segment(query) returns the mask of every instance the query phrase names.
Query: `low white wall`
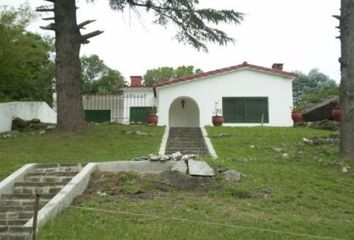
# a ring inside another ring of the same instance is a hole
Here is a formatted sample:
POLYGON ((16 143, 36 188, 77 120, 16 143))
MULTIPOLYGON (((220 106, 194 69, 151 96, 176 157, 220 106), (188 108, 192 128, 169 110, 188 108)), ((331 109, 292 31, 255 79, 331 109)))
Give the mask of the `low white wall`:
POLYGON ((1 105, 0 103, 0 133, 2 132, 6 132, 11 130, 12 124, 12 112, 11 108, 9 104, 2 103, 1 105))
POLYGON ((38 119, 42 122, 47 123, 51 123, 55 124, 57 121, 57 114, 47 103, 43 102, 13 102, 9 103, 0 103, 0 132, 4 132, 11 131, 12 121, 14 118, 18 117, 24 120, 38 119))

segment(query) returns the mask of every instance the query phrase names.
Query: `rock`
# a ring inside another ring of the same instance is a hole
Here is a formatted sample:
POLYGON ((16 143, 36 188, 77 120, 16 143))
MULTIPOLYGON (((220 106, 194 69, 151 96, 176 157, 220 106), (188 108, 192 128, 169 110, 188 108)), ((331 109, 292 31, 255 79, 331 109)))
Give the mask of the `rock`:
POLYGON ((56 126, 54 125, 49 125, 45 128, 48 130, 52 130, 56 128, 56 126))
POLYGON ((215 137, 221 138, 225 137, 229 137, 232 135, 228 133, 221 133, 219 134, 215 137))
POLYGON ((282 148, 276 147, 271 147, 271 149, 275 152, 282 152, 283 151, 282 148))
POLYGON ((320 121, 310 122, 307 123, 307 127, 318 129, 320 129, 336 131, 340 129, 340 122, 333 121, 325 119, 325 120, 320 121))
POLYGON ((173 167, 171 169, 172 171, 177 172, 184 174, 186 174, 188 169, 186 162, 182 161, 177 161, 173 167))
POLYGON ((30 123, 29 127, 31 127, 33 129, 37 130, 42 129, 46 129, 48 125, 49 124, 38 122, 40 123, 30 123))
POLYGON ((138 130, 138 131, 135 132, 136 135, 141 136, 146 136, 149 134, 145 132, 143 132, 138 130))
POLYGON ((149 160, 152 161, 160 161, 160 157, 158 155, 150 154, 149 156, 149 160))
POLYGON ((171 155, 171 156, 173 160, 175 160, 179 161, 182 157, 183 156, 180 152, 176 152, 171 155))
POLYGON ((197 159, 198 157, 198 155, 194 154, 188 154, 189 159, 197 159))
POLYGON ((237 172, 233 170, 228 170, 222 173, 224 177, 224 178, 226 181, 235 182, 239 182, 241 179, 241 173, 237 172))
POLYGON ((39 133, 41 135, 43 135, 47 132, 44 130, 40 130, 39 133))
POLYGON ((189 174, 193 176, 213 176, 215 175, 214 171, 206 162, 193 160, 188 160, 188 166, 189 174))
POLYGON ((183 155, 181 159, 181 161, 185 161, 189 160, 189 155, 187 154, 188 155, 183 155))
POLYGON ((218 167, 216 171, 219 173, 223 173, 227 171, 228 170, 230 169, 220 167, 219 169, 218 167))
POLYGON ((331 144, 335 144, 339 143, 339 138, 333 137, 324 138, 322 137, 314 137, 310 139, 306 138, 303 138, 303 142, 309 145, 314 145, 331 144))
POLYGON ((24 120, 20 118, 15 118, 12 122, 12 130, 21 130, 27 127, 28 125, 28 123, 24 120))
POLYGON ((303 140, 304 143, 312 145, 310 144, 312 144, 312 140, 309 139, 304 137, 303 140))
POLYGON ((167 155, 160 155, 160 161, 163 162, 167 161, 171 159, 171 157, 167 155))
POLYGON ((29 122, 33 124, 40 123, 40 120, 35 118, 29 121, 29 122))

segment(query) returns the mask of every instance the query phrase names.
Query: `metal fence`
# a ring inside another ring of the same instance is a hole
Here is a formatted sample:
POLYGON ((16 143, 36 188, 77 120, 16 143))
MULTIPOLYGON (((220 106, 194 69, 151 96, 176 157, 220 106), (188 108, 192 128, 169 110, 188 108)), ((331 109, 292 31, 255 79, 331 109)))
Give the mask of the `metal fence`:
POLYGON ((132 116, 132 113, 136 113, 138 109, 150 108, 152 106, 147 106, 146 94, 121 94, 117 95, 83 95, 83 107, 85 111, 85 116, 88 121, 97 122, 112 122, 128 124, 136 114, 132 116))

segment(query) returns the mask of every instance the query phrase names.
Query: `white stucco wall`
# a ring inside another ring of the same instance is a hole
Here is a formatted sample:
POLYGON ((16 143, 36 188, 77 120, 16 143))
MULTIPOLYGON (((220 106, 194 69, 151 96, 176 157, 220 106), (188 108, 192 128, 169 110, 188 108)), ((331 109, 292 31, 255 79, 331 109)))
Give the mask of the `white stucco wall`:
MULTIPOLYGON (((222 74, 202 79, 194 80, 166 86, 157 89, 159 102, 158 103, 159 125, 167 125, 169 122, 169 110, 172 103, 175 99, 181 96, 189 97, 195 100, 198 104, 200 115, 200 126, 211 125, 211 118, 213 114, 215 106, 215 101, 219 101, 219 107, 222 108, 222 97, 268 97, 269 111, 269 123, 263 124, 270 126, 292 126, 292 122, 290 114, 290 106, 292 106, 292 78, 290 78, 265 72, 258 71, 251 69, 242 69, 236 71, 222 74)), ((224 124, 227 125, 250 126, 260 124, 224 124)), ((186 104, 189 104, 187 99, 186 104)))
POLYGON ((124 101, 124 111, 122 112, 124 121, 123 123, 128 124, 129 124, 130 112, 130 107, 150 107, 157 106, 157 100, 154 96, 153 89, 148 87, 134 87, 130 88, 125 88, 123 89, 124 101), (145 96, 143 100, 135 99, 134 96, 141 96, 143 95, 145 96))
POLYGON ((47 103, 43 102, 13 102, 9 103, 0 103, 0 132, 6 132, 11 130, 12 122, 14 118, 18 117, 24 120, 38 119, 42 122, 49 123, 57 123, 57 114, 47 103))

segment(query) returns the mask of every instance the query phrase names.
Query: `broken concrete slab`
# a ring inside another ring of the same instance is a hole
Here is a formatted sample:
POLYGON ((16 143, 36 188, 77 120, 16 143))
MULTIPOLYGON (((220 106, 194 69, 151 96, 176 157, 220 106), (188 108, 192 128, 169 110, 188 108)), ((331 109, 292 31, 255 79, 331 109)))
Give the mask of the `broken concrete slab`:
POLYGON ((173 167, 171 169, 172 171, 179 172, 183 174, 186 174, 187 173, 188 167, 185 161, 177 161, 173 167))
POLYGON ((233 170, 228 170, 222 173, 224 177, 224 178, 226 181, 235 182, 239 182, 241 179, 241 173, 237 172, 233 170))
POLYGON ((188 160, 188 166, 189 174, 193 176, 214 176, 215 174, 214 169, 209 166, 206 162, 193 160, 188 160))

